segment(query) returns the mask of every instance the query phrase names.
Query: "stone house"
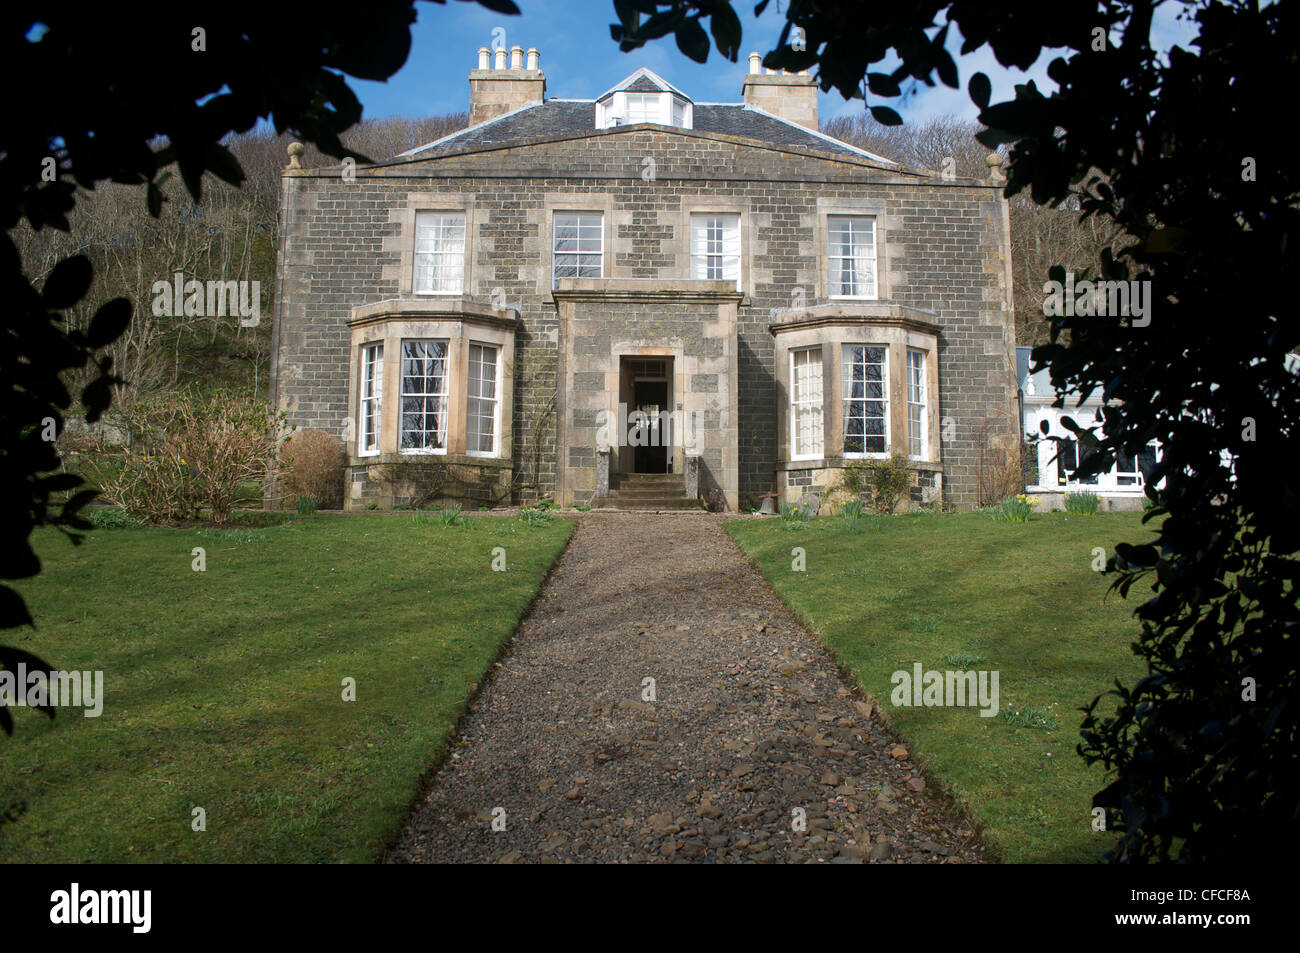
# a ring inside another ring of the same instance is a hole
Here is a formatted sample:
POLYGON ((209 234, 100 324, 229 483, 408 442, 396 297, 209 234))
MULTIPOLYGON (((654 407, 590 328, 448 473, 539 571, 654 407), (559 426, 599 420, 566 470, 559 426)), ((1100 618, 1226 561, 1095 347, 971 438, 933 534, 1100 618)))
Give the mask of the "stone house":
POLYGON ((329 430, 347 445, 346 506, 403 502, 425 488, 479 500, 662 506, 719 495, 733 511, 773 490, 785 501, 834 486, 845 468, 900 453, 909 461, 915 502, 975 503, 981 453, 1018 451, 1018 420, 1008 215, 995 156, 987 180, 910 169, 819 132, 814 78, 766 72, 752 53, 738 103, 701 103, 644 68, 594 100, 548 98, 537 50, 483 51, 470 75, 470 127, 374 165, 303 168, 295 145, 284 173, 273 343, 272 400, 299 427, 329 430))

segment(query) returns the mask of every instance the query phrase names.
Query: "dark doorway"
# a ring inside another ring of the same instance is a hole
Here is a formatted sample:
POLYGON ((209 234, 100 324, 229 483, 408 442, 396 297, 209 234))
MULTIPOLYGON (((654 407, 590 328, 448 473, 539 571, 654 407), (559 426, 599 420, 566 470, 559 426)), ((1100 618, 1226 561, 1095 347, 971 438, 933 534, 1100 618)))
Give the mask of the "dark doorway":
POLYGON ((668 444, 671 438, 668 408, 668 385, 666 380, 633 379, 633 410, 642 413, 644 417, 638 416, 633 420, 629 413, 629 431, 638 430, 633 448, 634 452, 634 473, 668 473, 668 444))

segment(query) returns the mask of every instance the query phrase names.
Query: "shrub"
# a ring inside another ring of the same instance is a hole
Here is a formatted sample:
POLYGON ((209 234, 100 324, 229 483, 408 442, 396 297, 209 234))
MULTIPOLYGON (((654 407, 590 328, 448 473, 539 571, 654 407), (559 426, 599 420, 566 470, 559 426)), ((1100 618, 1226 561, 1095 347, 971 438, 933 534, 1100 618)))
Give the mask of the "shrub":
POLYGON ((299 516, 310 516, 315 514, 318 507, 319 500, 314 496, 300 496, 296 502, 296 511, 299 516))
POLYGON ((346 463, 346 451, 341 441, 324 430, 309 429, 295 433, 287 442, 283 450, 284 480, 290 495, 298 497, 314 497, 322 508, 338 508, 342 506, 344 468, 346 463))
POLYGON ((1078 515, 1095 515, 1098 511, 1100 500, 1099 496, 1091 492, 1084 491, 1067 493, 1064 498, 1064 506, 1067 513, 1078 515))
POLYGON ((866 496, 877 513, 892 514, 900 501, 907 493, 911 482, 911 471, 903 454, 893 453, 888 459, 845 466, 837 487, 847 493, 852 500, 866 496))
POLYGON ((150 523, 199 519, 205 510, 212 522, 226 523, 246 481, 264 479, 267 470, 278 465, 279 449, 287 428, 283 414, 272 414, 264 401, 223 390, 205 396, 191 388, 137 408, 133 420, 133 446, 115 472, 104 470, 95 474, 105 500, 150 523))

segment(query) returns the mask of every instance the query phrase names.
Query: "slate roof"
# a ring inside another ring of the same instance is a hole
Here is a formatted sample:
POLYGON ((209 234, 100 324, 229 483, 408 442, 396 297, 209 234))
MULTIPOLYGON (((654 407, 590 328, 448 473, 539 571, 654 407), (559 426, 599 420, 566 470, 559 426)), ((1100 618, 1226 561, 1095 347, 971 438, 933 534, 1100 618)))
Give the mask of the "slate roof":
POLYGON ((628 92, 657 92, 661 90, 660 86, 647 76, 642 75, 625 88, 628 92))
MULTIPOLYGON (((468 151, 529 141, 595 133, 595 101, 552 99, 525 107, 404 153, 403 157, 422 158, 446 153, 468 151)), ((694 131, 750 139, 772 144, 869 159, 893 165, 891 161, 743 104, 694 104, 694 131)))

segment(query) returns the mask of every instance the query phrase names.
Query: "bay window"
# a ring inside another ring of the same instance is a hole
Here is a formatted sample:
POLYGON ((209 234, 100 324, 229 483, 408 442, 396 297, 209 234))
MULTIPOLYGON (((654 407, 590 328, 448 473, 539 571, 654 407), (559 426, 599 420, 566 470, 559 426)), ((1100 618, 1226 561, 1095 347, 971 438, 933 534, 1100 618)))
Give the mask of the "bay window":
POLYGON ((350 321, 353 356, 350 395, 357 439, 347 452, 356 457, 378 457, 369 463, 396 463, 404 456, 445 455, 449 464, 459 458, 476 457, 475 466, 508 464, 512 446, 512 371, 515 335, 523 325, 516 313, 481 302, 409 298, 385 300, 356 308, 350 321))
POLYGON ((780 499, 793 502, 807 492, 826 493, 842 485, 843 470, 897 455, 905 458, 912 501, 926 503, 941 499, 943 470, 939 420, 939 342, 942 329, 927 312, 888 302, 824 303, 786 312, 769 329, 775 340, 777 384, 785 402, 777 408, 780 438, 777 449, 776 490, 780 499))

